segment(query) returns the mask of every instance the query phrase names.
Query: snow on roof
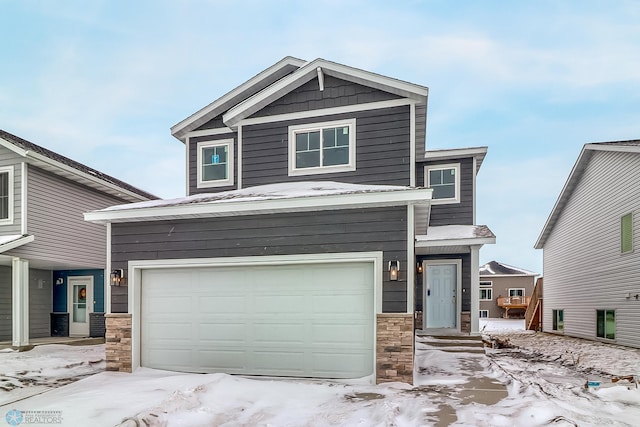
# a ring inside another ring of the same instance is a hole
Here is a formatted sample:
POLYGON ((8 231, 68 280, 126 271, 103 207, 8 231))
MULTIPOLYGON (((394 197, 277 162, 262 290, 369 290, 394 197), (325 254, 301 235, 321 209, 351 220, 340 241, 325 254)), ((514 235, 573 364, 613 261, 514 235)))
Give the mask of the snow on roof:
POLYGON ((459 239, 490 238, 495 238, 495 236, 486 225, 447 225, 445 226, 429 226, 426 235, 420 235, 416 236, 416 240, 421 241, 433 241, 459 239))
POLYGON ((480 275, 520 275, 537 276, 538 274, 530 271, 495 261, 492 261, 480 267, 480 275))
POLYGON ((252 202, 262 200, 274 200, 335 195, 392 192, 413 189, 412 187, 381 185, 372 185, 352 184, 329 181, 305 181, 303 182, 283 183, 271 184, 215 193, 204 193, 181 198, 148 201, 114 206, 106 208, 100 211, 112 211, 197 204, 208 204, 234 202, 252 202))
POLYGON ((4 252, 17 247, 21 246, 34 240, 34 236, 25 234, 26 235, 0 235, 0 253, 4 252))

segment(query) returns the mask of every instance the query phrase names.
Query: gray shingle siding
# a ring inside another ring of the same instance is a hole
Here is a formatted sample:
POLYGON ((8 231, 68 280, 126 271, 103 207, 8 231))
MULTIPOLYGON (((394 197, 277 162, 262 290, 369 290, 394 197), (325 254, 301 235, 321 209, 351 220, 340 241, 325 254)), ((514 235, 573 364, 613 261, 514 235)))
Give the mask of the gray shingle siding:
MULTIPOLYGON (((304 254, 379 251, 384 251, 384 262, 397 259, 404 269, 407 265, 407 234, 406 207, 362 209, 247 216, 234 218, 197 219, 124 224, 115 222, 112 226, 112 267, 126 269, 129 260, 146 260, 304 254)), ((407 312, 406 271, 401 271, 400 282, 384 282, 383 289, 383 312, 407 312)), ((126 288, 115 289, 119 295, 113 294, 112 308, 113 312, 127 312, 126 299, 122 294, 126 288)))
POLYGON ((448 164, 459 163, 461 168, 460 187, 460 203, 442 204, 441 205, 435 204, 431 205, 430 225, 435 226, 461 224, 462 225, 473 225, 473 158, 462 158, 418 163, 416 167, 416 184, 420 186, 426 186, 424 171, 424 167, 428 165, 448 164))
POLYGON ((243 127, 243 187, 290 181, 327 180, 353 183, 399 185, 410 185, 410 129, 409 106, 401 106, 392 108, 366 111, 283 122, 268 123, 243 127), (288 177, 288 126, 309 123, 348 119, 356 118, 356 170, 350 172, 288 177))
POLYGON ((326 75, 324 79, 324 90, 320 92, 318 80, 315 78, 292 91, 255 113, 250 117, 262 117, 274 115, 328 108, 389 100, 401 98, 396 95, 366 86, 357 84, 326 75))

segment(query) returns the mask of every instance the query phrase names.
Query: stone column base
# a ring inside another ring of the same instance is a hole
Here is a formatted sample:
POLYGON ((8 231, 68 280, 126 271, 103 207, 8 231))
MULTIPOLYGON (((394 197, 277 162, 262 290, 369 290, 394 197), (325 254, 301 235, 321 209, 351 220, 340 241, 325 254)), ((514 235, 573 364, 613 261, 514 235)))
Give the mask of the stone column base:
POLYGON ((131 314, 105 314, 106 332, 105 331, 106 345, 106 370, 132 373, 132 319, 131 314))
POLYGON ((385 313, 377 315, 377 330, 376 371, 377 383, 390 382, 405 382, 413 385, 414 336, 414 315, 411 313, 385 313))

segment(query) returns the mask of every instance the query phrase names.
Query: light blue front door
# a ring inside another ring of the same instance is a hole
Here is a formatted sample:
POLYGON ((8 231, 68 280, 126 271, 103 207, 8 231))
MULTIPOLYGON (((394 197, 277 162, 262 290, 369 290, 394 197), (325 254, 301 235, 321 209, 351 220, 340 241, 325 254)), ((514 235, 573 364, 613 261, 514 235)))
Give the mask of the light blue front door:
POLYGON ((426 266, 426 276, 425 297, 426 305, 425 328, 456 328, 456 310, 457 302, 456 298, 457 280, 457 264, 435 264, 426 266))

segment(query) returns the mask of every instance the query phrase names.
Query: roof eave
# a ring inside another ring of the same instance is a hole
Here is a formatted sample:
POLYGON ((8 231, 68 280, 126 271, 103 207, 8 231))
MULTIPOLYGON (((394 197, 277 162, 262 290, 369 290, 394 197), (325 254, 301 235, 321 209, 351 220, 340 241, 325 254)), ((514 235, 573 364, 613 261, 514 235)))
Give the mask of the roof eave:
POLYGON ((469 246, 491 244, 496 244, 496 237, 477 237, 475 238, 464 238, 460 239, 456 238, 450 239, 428 240, 416 240, 415 246, 420 248, 421 247, 425 248, 429 247, 444 246, 469 246))
POLYGON ((84 217, 86 221, 97 223, 133 222, 172 219, 237 216, 325 210, 330 210, 430 204, 432 189, 417 188, 398 191, 392 191, 373 193, 349 193, 345 194, 261 200, 255 200, 224 202, 213 202, 154 207, 96 211, 85 213, 84 217))

